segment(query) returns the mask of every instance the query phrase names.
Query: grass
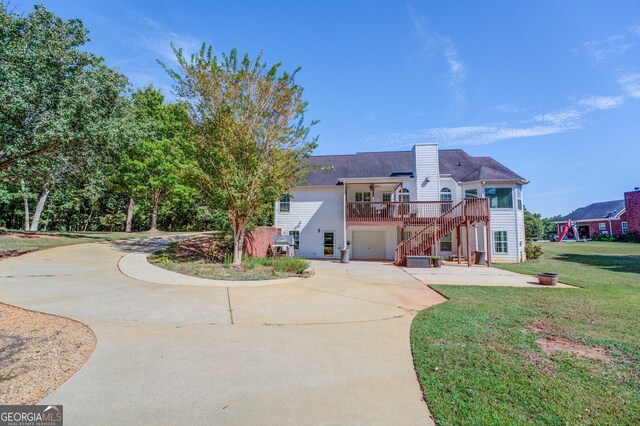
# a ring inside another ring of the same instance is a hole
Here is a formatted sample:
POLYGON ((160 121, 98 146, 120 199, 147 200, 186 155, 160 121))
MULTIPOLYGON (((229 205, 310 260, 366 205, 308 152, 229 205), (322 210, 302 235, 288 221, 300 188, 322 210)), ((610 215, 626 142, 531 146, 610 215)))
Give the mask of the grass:
POLYGON ((0 233, 0 250, 7 250, 34 248, 40 250, 69 245, 105 241, 111 241, 153 236, 159 236, 168 234, 160 232, 156 233, 140 232, 136 233, 114 232, 43 232, 33 233, 21 231, 8 231, 5 233, 0 233))
POLYGON ((640 245, 627 243, 590 242, 586 243, 543 243, 545 253, 540 259, 522 264, 498 265, 503 269, 532 275, 541 272, 558 272, 561 282, 581 287, 576 289, 525 289, 521 288, 433 286, 451 300, 421 312, 412 323, 411 341, 417 373, 430 409, 439 424, 640 424, 640 245), (611 361, 606 362, 580 357, 564 351, 545 353, 537 343, 538 339, 568 342, 572 345, 603 349, 611 361))
MULTIPOLYGON (((173 244, 166 249, 156 252, 148 258, 151 263, 168 270, 186 275, 209 279, 243 281, 250 280, 264 280, 299 276, 309 265, 308 261, 302 258, 270 257, 263 258, 243 256, 242 265, 237 267, 230 264, 230 256, 221 261, 220 253, 221 249, 217 247, 209 248, 204 241, 203 237, 196 237, 173 244)), ((210 243, 216 237, 208 237, 210 243)))

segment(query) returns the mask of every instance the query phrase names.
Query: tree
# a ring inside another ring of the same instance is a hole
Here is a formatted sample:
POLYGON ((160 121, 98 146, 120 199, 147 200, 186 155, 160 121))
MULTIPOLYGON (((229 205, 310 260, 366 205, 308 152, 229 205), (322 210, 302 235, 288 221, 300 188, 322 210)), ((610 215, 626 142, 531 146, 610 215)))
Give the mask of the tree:
POLYGON ((544 238, 545 234, 547 231, 549 220, 547 219, 543 219, 540 214, 532 213, 526 209, 525 205, 524 212, 524 219, 526 239, 529 240, 536 238, 544 238))
MULTIPOLYGON (((38 224, 51 188, 74 172, 90 163, 93 169, 98 162, 109 159, 121 150, 122 144, 127 142, 131 127, 128 118, 128 102, 125 95, 129 81, 120 73, 103 65, 101 58, 79 49, 87 40, 87 32, 79 20, 64 21, 41 6, 35 6, 33 12, 25 17, 8 12, 5 5, 0 5, 0 170, 3 180, 17 179, 27 184, 22 187, 40 187, 41 191, 29 230, 38 230, 38 224)), ((25 228, 28 223, 28 199, 25 195, 25 228)))
POLYGON ((20 161, 66 148, 70 142, 67 131, 71 125, 66 107, 81 74, 89 67, 99 65, 100 59, 94 55, 80 51, 79 47, 85 43, 87 32, 79 20, 64 21, 46 10, 43 6, 35 6, 32 13, 25 17, 8 12, 5 4, 0 4, 0 172, 13 167, 20 161))
MULTIPOLYGON (((132 194, 140 194, 149 198, 151 206, 151 231, 157 230, 158 216, 160 202, 171 193, 188 191, 180 181, 180 169, 186 166, 186 162, 180 148, 181 142, 186 136, 188 117, 188 113, 185 105, 180 103, 165 103, 162 91, 151 86, 140 89, 133 94, 134 115, 137 123, 140 127, 139 139, 130 151, 127 159, 124 164, 125 174, 124 178, 131 190, 132 194)), ((132 209, 134 201, 133 195, 129 198, 129 205, 127 217, 127 228, 130 232, 133 213, 132 209)))
POLYGON ((199 52, 191 56, 190 60, 185 59, 182 50, 172 46, 180 66, 178 71, 171 70, 162 64, 174 81, 176 93, 188 106, 190 118, 190 136, 184 145, 185 154, 193 165, 188 172, 189 180, 209 206, 226 212, 234 238, 233 265, 241 264, 244 238, 248 222, 273 207, 273 202, 295 185, 304 174, 308 162, 302 161, 317 147, 317 137, 308 140, 309 129, 315 122, 305 125, 304 116, 308 104, 302 99, 303 88, 294 82, 296 73, 279 72, 281 63, 269 67, 259 54, 254 61, 246 54, 240 59, 235 49, 220 59, 212 54, 212 47, 203 44, 199 52))

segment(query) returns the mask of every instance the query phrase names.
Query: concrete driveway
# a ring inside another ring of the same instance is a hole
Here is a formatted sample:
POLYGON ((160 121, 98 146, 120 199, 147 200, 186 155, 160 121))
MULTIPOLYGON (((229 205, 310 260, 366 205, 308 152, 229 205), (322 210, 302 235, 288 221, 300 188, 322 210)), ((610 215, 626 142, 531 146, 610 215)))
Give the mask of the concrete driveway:
POLYGON ((266 425, 305 424, 432 424, 414 372, 409 343, 410 322, 417 311, 445 300, 402 269, 385 263, 355 262, 345 265, 329 262, 314 262, 316 276, 307 279, 259 287, 216 287, 156 284, 129 278, 118 271, 118 260, 127 253, 148 251, 150 246, 165 243, 165 238, 131 242, 88 244, 52 249, 0 262, 0 300, 21 307, 74 318, 90 326, 97 336, 97 348, 85 366, 41 403, 64 404, 66 424, 262 424, 266 425))

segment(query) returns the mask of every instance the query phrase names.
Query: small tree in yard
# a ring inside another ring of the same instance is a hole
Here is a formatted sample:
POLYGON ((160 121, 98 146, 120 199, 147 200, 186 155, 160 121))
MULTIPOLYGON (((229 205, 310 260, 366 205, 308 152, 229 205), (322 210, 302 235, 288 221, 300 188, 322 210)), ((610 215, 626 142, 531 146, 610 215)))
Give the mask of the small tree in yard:
POLYGON ((303 88, 295 83, 295 73, 279 72, 281 64, 267 66, 260 53, 254 61, 247 55, 240 59, 235 49, 219 58, 212 54, 212 47, 203 44, 202 48, 187 61, 181 50, 172 46, 181 68, 176 72, 163 65, 175 83, 176 94, 185 101, 189 108, 191 129, 190 136, 184 146, 185 154, 193 164, 188 173, 194 187, 211 207, 224 210, 230 223, 234 238, 233 265, 241 264, 244 237, 248 223, 272 207, 275 200, 294 186, 304 176, 307 162, 303 161, 317 145, 317 137, 308 140, 309 131, 314 122, 305 127, 304 116, 307 104, 302 98, 303 88))

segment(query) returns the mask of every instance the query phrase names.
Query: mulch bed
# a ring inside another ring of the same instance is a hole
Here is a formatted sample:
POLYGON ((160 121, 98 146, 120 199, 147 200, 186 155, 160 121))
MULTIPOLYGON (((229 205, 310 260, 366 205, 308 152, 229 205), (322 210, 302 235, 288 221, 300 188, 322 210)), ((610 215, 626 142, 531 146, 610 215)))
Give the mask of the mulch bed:
POLYGON ((82 323, 66 318, 27 310, 13 306, 0 303, 0 404, 34 404, 56 389, 83 366, 95 348, 96 340, 94 333, 82 323))

